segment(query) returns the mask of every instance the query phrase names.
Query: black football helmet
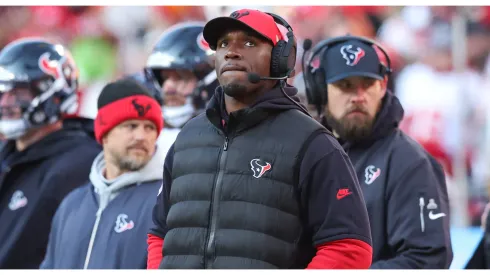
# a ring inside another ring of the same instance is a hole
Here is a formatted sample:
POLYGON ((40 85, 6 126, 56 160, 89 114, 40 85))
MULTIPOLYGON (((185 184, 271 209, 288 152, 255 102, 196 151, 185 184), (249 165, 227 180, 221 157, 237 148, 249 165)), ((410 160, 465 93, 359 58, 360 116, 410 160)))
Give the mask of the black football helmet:
MULTIPOLYGON (((164 32, 160 37, 147 61, 145 69, 145 75, 153 80, 158 87, 159 92, 165 80, 161 78, 160 70, 191 70, 198 80, 198 84, 192 95, 193 104, 198 109, 202 109, 211 96, 218 85, 216 74, 214 70, 214 53, 204 39, 202 33, 204 28, 205 22, 187 22, 174 25, 164 32)), ((156 97, 163 101, 165 101, 160 92, 156 97)))
POLYGON ((78 98, 76 93, 78 86, 78 70, 70 52, 63 45, 55 44, 41 38, 23 38, 11 42, 0 51, 0 98, 19 89, 28 90, 33 100, 17 100, 13 106, 2 104, 0 108, 0 134, 7 139, 16 139, 25 134, 29 129, 56 122, 64 115, 75 114, 78 110, 78 98), (7 118, 13 107, 20 111, 21 117, 17 119, 7 118))

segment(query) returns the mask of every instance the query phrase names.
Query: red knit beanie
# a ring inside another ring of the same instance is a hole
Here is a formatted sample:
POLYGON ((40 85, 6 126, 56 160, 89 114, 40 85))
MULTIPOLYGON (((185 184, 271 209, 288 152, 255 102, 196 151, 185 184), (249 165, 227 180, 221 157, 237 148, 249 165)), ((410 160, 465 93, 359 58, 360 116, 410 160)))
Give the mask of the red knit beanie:
POLYGON ((159 135, 163 126, 163 121, 161 107, 157 102, 142 85, 130 79, 123 79, 106 85, 101 92, 98 99, 98 112, 94 124, 96 140, 101 144, 104 135, 119 124, 127 120, 138 119, 152 121, 155 125, 159 135))

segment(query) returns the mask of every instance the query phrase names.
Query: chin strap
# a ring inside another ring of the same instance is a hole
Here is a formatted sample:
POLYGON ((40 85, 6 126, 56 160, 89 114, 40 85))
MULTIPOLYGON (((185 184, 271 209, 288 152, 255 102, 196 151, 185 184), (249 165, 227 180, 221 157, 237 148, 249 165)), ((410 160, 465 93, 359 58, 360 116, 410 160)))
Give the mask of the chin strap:
POLYGON ((163 106, 162 108, 163 118, 166 124, 168 124, 176 128, 180 128, 188 121, 192 118, 195 112, 195 108, 193 106, 191 99, 189 98, 183 106, 163 106))

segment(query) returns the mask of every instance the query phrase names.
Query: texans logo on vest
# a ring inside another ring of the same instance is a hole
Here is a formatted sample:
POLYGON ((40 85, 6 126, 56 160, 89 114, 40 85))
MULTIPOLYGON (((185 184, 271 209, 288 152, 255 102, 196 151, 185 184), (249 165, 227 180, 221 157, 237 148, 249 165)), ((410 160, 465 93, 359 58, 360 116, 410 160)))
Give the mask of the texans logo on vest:
POLYGON ((134 107, 138 114, 138 116, 142 117, 151 109, 151 105, 149 104, 147 104, 145 108, 144 106, 138 104, 137 101, 137 99, 131 100, 134 107))
POLYGON ((254 174, 253 176, 256 178, 260 178, 265 172, 269 171, 272 167, 270 163, 263 161, 259 159, 252 159, 250 163, 251 164, 251 168, 254 174), (261 163, 265 163, 266 164, 261 164, 261 163))
POLYGON ((342 47, 341 47, 340 51, 342 55, 343 58, 347 61, 345 65, 351 66, 355 66, 361 59, 361 58, 365 56, 365 52, 362 48, 358 47, 356 51, 352 50, 353 45, 346 45, 342 47))

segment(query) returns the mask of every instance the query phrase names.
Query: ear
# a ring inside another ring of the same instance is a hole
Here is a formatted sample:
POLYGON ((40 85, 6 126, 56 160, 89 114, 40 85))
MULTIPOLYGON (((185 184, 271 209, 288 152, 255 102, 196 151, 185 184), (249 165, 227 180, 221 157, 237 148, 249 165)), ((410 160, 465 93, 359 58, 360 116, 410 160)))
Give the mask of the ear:
POLYGON ((112 132, 114 128, 108 131, 102 136, 101 141, 101 145, 104 147, 108 142, 109 136, 111 132, 112 132))
POLYGON ((212 62, 213 62, 213 68, 214 68, 217 75, 218 77, 219 75, 218 68, 219 70, 218 61, 218 57, 217 59, 215 55, 212 62))
POLYGON ((383 80, 380 81, 382 92, 382 97, 384 97, 387 91, 388 80, 388 76, 385 76, 383 80))
POLYGON ((104 146, 107 142, 107 134, 103 136, 102 139, 102 146, 104 146))
POLYGON ((328 109, 330 103, 333 102, 329 97, 333 94, 331 93, 326 92, 327 91, 332 91, 334 88, 333 84, 330 83, 326 85, 326 90, 324 90, 326 93, 325 95, 326 99, 326 104, 323 106, 325 110, 328 109))

